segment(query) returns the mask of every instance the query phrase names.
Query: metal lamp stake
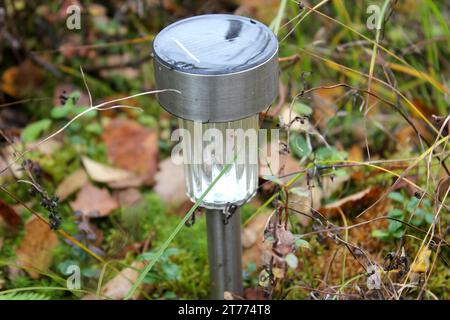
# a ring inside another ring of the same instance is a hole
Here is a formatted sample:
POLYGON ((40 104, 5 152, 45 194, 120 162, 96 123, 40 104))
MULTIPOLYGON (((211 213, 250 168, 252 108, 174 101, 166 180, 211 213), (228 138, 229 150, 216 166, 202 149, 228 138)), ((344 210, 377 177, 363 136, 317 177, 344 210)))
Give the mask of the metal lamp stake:
POLYGON ((168 112, 178 117, 181 131, 186 188, 187 194, 192 201, 197 201, 219 174, 223 174, 202 200, 201 206, 206 207, 206 216, 211 287, 211 299, 224 299, 224 292, 228 291, 239 295, 243 293, 242 272, 242 251, 239 207, 252 197, 258 187, 258 152, 257 131, 259 127, 258 114, 273 102, 278 92, 278 41, 272 31, 262 23, 246 17, 222 14, 210 14, 181 20, 168 26, 157 35, 153 43, 154 68, 157 89, 175 89, 179 92, 165 91, 157 94, 158 101, 168 112), (230 132, 256 132, 256 144, 246 144, 246 139, 233 138, 233 154, 239 150, 242 161, 235 161, 226 167, 220 156, 224 154, 229 156, 230 149, 221 145, 213 151, 209 148, 212 142, 198 133, 207 131, 225 136, 230 132), (200 153, 202 161, 196 161, 200 153))

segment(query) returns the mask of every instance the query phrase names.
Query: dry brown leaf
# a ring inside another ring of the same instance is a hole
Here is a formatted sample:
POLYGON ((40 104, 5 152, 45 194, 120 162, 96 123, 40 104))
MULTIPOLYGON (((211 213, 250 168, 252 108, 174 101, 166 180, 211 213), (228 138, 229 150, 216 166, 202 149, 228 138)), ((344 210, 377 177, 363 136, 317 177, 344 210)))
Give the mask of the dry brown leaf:
POLYGON ((359 213, 367 208, 377 200, 382 192, 382 189, 378 187, 370 187, 359 192, 341 199, 335 202, 322 207, 319 211, 326 216, 334 216, 339 214, 339 208, 344 212, 350 211, 354 212, 359 213))
POLYGON ((257 288, 250 287, 252 288, 246 288, 244 291, 244 295, 245 299, 250 300, 267 300, 264 293, 264 289, 260 287, 255 287, 257 288))
POLYGON ((362 148, 358 145, 354 144, 350 149, 348 153, 348 160, 357 161, 362 161, 364 160, 364 156, 362 148))
POLYGON ((2 155, 6 163, 5 162, 5 166, 6 168, 7 164, 11 164, 8 170, 16 179, 19 179, 23 177, 24 173, 24 172, 21 165, 18 161, 15 161, 17 156, 16 154, 16 150, 20 150, 20 146, 18 141, 17 143, 11 145, 11 144, 8 145, 1 150, 2 155))
POLYGON ((31 269, 25 269, 32 279, 37 279, 40 277, 40 273, 36 270, 46 271, 51 264, 53 252, 52 251, 59 243, 57 236, 50 228, 47 224, 35 216, 32 216, 27 222, 25 226, 25 235, 20 246, 16 251, 17 259, 17 263, 31 269))
POLYGON ((140 192, 137 188, 127 188, 129 189, 119 190, 114 193, 118 201, 121 206, 128 205, 132 205, 139 201, 142 197, 141 193, 140 192))
POLYGON ((131 172, 126 170, 116 168, 97 162, 86 157, 82 157, 82 161, 85 168, 87 172, 91 179, 97 182, 105 183, 109 183, 124 182, 132 180, 132 181, 140 179, 131 172))
POLYGON ((117 201, 114 197, 112 197, 107 189, 101 189, 96 187, 89 183, 87 183, 82 187, 75 200, 75 201, 70 202, 70 205, 74 211, 81 211, 85 215, 91 218, 107 216, 110 212, 120 207, 117 201))
POLYGON ((254 17, 256 19, 267 24, 269 24, 275 17, 278 11, 279 6, 281 1, 275 0, 237 0, 236 3, 240 5, 238 9, 235 12, 235 14, 254 17))
POLYGON ((0 199, 0 218, 2 218, 6 223, 8 227, 12 230, 17 230, 17 229, 21 222, 21 217, 12 206, 11 206, 0 199))
POLYGON ((11 96, 16 98, 25 95, 35 89, 41 86, 43 75, 41 69, 37 67, 29 60, 26 60, 18 66, 14 66, 7 69, 3 72, 1 81, 0 82, 0 90, 11 96))
MULTIPOLYGON (((123 299, 136 281, 140 273, 139 269, 140 270, 144 268, 145 263, 140 261, 136 261, 132 263, 132 268, 125 268, 117 275, 106 284, 102 289, 102 294, 107 297, 117 300, 123 299)), ((131 299, 135 300, 139 298, 140 293, 137 289, 131 298, 131 299)))
POLYGON ((113 181, 108 183, 109 188, 117 189, 132 188, 136 188, 142 186, 144 180, 140 177, 132 175, 134 176, 128 179, 113 181))
POLYGON ((65 178, 59 185, 55 193, 59 197, 60 201, 64 201, 68 197, 78 190, 84 185, 88 182, 88 177, 85 171, 81 168, 80 168, 65 178))
POLYGON ((335 104, 338 98, 344 94, 344 87, 338 87, 331 89, 321 89, 315 90, 313 94, 314 110, 312 124, 317 122, 319 126, 324 126, 328 123, 323 119, 328 119, 335 116, 336 109, 335 104))
POLYGON ((252 247, 258 240, 263 241, 263 232, 269 216, 268 214, 258 214, 248 223, 247 227, 243 228, 241 233, 242 237, 242 244, 245 249, 252 247))
POLYGON ((108 159, 114 165, 120 168, 132 171, 141 177, 146 185, 152 185, 154 182, 154 176, 157 170, 159 149, 157 130, 144 127, 133 121, 121 119, 113 119, 105 128, 103 135, 103 139, 107 147, 108 159))
POLYGON ((62 148, 63 145, 62 142, 55 139, 50 139, 52 140, 49 140, 44 143, 40 144, 39 141, 34 141, 27 144, 26 147, 27 149, 31 149, 39 151, 42 154, 47 156, 51 155, 56 151, 62 148))
POLYGON ((269 212, 259 214, 250 221, 247 227, 243 229, 242 233, 242 240, 244 248, 243 255, 243 265, 246 266, 251 262, 255 263, 259 267, 262 263, 262 253, 265 249, 265 245, 263 242, 264 232, 264 228, 269 217, 269 212))
POLYGON ((160 171, 155 175, 155 179, 156 183, 154 187, 154 190, 159 197, 165 202, 177 205, 189 199, 186 195, 183 165, 181 164, 179 165, 175 164, 171 157, 170 157, 160 162, 160 171))

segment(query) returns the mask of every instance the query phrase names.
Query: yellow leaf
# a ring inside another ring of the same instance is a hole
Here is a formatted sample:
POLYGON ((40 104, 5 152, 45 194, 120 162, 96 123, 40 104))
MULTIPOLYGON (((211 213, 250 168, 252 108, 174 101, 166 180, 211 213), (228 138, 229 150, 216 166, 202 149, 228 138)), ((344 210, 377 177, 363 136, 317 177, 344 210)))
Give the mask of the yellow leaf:
POLYGON ((428 269, 430 265, 430 261, 431 251, 428 247, 423 247, 420 251, 417 257, 411 266, 411 272, 420 273, 425 273, 428 269))

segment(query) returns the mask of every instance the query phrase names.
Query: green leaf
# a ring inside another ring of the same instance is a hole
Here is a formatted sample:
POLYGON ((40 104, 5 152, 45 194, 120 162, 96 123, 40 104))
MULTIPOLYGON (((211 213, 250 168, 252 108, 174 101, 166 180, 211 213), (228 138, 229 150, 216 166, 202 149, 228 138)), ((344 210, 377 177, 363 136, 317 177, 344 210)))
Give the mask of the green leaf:
POLYGON ((59 119, 66 118, 70 113, 72 108, 68 105, 70 104, 65 104, 64 106, 56 107, 52 108, 51 113, 50 112, 51 117, 55 119, 59 119))
POLYGON ((390 194, 389 192, 388 198, 398 202, 403 203, 404 201, 403 195, 401 193, 395 192, 391 192, 390 194))
POLYGON ((373 230, 371 234, 373 236, 371 237, 379 238, 383 240, 385 240, 389 238, 389 233, 386 231, 381 230, 377 229, 375 230, 373 230))
POLYGON ((417 205, 419 201, 420 200, 414 197, 412 197, 409 202, 408 205, 407 209, 411 214, 414 211, 417 206, 417 205))
POLYGON ((76 104, 79 99, 81 95, 79 91, 75 91, 71 93, 70 93, 64 105, 59 107, 54 107, 51 111, 51 117, 55 119, 60 119, 69 117, 69 116, 75 112, 76 104))
POLYGON ((422 202, 423 206, 429 208, 431 207, 431 203, 429 199, 424 199, 422 202))
POLYGON ((388 214, 388 217, 393 218, 399 219, 403 220, 404 216, 404 212, 402 210, 394 208, 395 209, 391 209, 388 214))
POLYGON ((289 141, 290 147, 295 155, 300 158, 307 156, 311 153, 311 150, 305 138, 301 135, 296 133, 292 133, 289 141))
POLYGON ((424 217, 427 213, 427 211, 423 210, 425 209, 419 208, 415 211, 415 215, 419 217, 424 217))
POLYGON ((152 116, 148 115, 143 115, 138 118, 138 122, 143 125, 147 127, 152 128, 156 127, 158 123, 156 119, 152 116))
POLYGON ((337 177, 344 177, 348 175, 346 170, 342 168, 338 169, 334 169, 332 173, 337 177))
POLYGON ((316 152, 316 158, 318 161, 331 160, 339 160, 347 158, 347 152, 343 151, 338 151, 336 148, 332 147, 320 147, 316 152))
MULTIPOLYGON (((77 106, 73 108, 73 111, 74 115, 77 115, 89 109, 89 107, 85 106, 77 106)), ((92 110, 88 112, 83 115, 83 117, 88 118, 92 118, 96 117, 98 113, 97 110, 93 109, 90 109, 92 110)))
POLYGON ((307 116, 312 114, 312 108, 305 104, 300 102, 295 102, 293 106, 293 111, 298 114, 303 116, 307 116))
POLYGON ((421 226, 423 221, 423 219, 419 217, 415 217, 411 219, 411 224, 415 226, 421 226))
POLYGON ((178 265, 172 263, 164 266, 163 268, 165 276, 166 279, 170 281, 177 280, 180 278, 180 271, 178 265))
POLYGON ((96 135, 98 135, 102 134, 103 130, 102 126, 97 122, 93 122, 88 124, 85 129, 86 131, 92 133, 96 135))
POLYGON ((404 233, 404 231, 402 228, 398 230, 393 234, 394 237, 398 239, 402 237, 404 233))
POLYGON ((394 233, 402 227, 402 223, 401 223, 397 221, 389 221, 388 227, 388 231, 391 233, 394 233))
POLYGON ((295 246, 298 248, 302 248, 311 249, 311 247, 310 243, 303 239, 297 238, 295 241, 295 246))
POLYGON ((287 263, 290 268, 295 269, 298 267, 298 260, 296 256, 292 253, 289 253, 285 258, 286 263, 287 263))
POLYGON ((29 142, 34 141, 38 139, 42 133, 49 129, 52 123, 50 119, 43 119, 38 121, 31 124, 24 128, 21 134, 21 137, 24 142, 29 142))
POLYGON ((425 221, 429 224, 431 225, 432 224, 434 219, 434 215, 431 213, 427 213, 425 216, 425 221))

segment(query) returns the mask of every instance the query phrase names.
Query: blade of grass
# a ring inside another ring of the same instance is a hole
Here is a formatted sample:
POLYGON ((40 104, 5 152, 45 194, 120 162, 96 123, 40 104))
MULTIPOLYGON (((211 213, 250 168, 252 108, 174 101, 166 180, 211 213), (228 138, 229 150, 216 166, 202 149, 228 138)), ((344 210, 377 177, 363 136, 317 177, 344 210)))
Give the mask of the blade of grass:
POLYGON ((284 17, 285 9, 286 11, 287 0, 282 0, 280 4, 279 9, 277 15, 270 25, 270 27, 273 31, 276 36, 278 36, 278 33, 280 29, 281 23, 284 17))

